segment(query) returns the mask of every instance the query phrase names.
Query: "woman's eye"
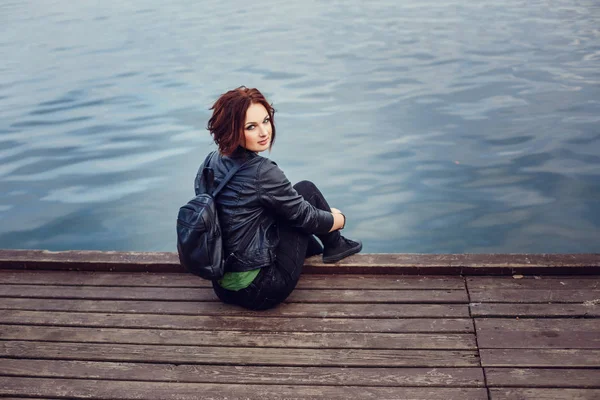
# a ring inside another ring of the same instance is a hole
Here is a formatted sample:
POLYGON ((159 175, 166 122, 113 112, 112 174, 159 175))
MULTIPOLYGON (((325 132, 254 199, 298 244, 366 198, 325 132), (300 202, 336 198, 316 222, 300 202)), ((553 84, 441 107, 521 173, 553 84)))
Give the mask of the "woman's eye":
POLYGON ((263 122, 263 123, 267 123, 270 122, 270 118, 266 118, 263 122))
POLYGON ((246 130, 253 130, 254 129, 254 125, 253 125, 246 127, 246 130))

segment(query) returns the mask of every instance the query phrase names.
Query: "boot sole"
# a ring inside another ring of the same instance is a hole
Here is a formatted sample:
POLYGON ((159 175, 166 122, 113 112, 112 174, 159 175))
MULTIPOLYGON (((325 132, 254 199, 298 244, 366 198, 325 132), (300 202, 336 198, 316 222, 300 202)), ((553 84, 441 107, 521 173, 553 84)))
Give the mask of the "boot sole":
POLYGON ((353 248, 351 248, 339 254, 337 254, 333 256, 329 256, 327 257, 323 256, 323 263, 334 263, 339 261, 347 257, 357 253, 361 251, 362 249, 362 242, 359 242, 359 245, 353 248))

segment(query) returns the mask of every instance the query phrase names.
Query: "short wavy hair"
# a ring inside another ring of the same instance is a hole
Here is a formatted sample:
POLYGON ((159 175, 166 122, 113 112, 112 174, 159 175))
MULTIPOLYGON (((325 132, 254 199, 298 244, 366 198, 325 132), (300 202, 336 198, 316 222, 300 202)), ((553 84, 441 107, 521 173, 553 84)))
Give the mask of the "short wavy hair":
POLYGON ((220 153, 224 155, 231 155, 244 141, 244 128, 246 113, 251 104, 260 104, 264 106, 268 113, 270 118, 272 131, 271 136, 270 150, 275 140, 276 132, 274 122, 274 116, 275 110, 258 89, 241 86, 221 95, 210 109, 214 111, 208 122, 207 129, 212 136, 214 141, 217 145, 220 153))

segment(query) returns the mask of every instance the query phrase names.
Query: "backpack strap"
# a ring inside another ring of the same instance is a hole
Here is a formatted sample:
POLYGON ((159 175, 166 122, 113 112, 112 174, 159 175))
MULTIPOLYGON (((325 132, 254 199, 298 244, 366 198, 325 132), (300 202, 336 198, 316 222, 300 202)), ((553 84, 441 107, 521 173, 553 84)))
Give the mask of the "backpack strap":
POLYGON ((200 166, 196 175, 197 177, 199 176, 205 187, 205 193, 212 193, 214 185, 214 172, 212 168, 208 167, 212 159, 216 153, 216 151, 213 151, 207 156, 205 160, 200 166))
POLYGON ((216 189, 213 190, 214 186, 214 170, 208 166, 211 162, 214 157, 217 153, 217 151, 213 151, 213 152, 209 154, 202 170, 202 171, 197 172, 202 174, 202 178, 206 187, 206 192, 210 194, 215 198, 218 194, 235 174, 245 163, 240 164, 233 167, 227 174, 216 189))
MULTIPOLYGON (((224 187, 233 176, 245 163, 244 163, 236 165, 232 168, 224 178, 219 185, 214 191, 212 194, 213 197, 216 197, 218 194, 224 187)), ((214 175, 213 178, 214 180, 214 175)))

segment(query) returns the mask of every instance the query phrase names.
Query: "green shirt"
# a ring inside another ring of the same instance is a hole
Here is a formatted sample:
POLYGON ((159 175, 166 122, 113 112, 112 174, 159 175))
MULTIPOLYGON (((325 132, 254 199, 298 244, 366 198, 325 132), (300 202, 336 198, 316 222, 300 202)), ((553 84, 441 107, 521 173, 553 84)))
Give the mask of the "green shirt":
POLYGON ((253 270, 241 272, 226 272, 223 277, 223 278, 218 281, 219 285, 225 289, 234 291, 238 291, 247 287, 251 284, 261 270, 258 268, 253 270))

